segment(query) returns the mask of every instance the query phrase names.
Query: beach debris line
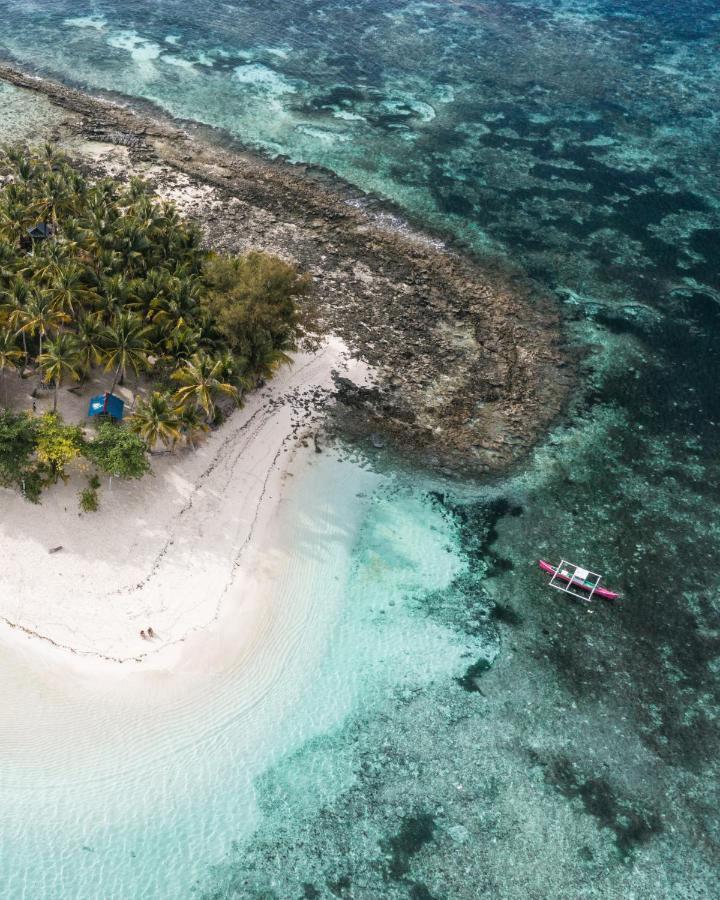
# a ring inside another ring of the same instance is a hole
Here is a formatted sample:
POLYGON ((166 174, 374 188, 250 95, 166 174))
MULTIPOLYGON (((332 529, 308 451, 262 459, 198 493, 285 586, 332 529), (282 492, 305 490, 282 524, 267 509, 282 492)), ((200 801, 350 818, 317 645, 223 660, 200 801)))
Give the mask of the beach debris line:
POLYGON ((538 561, 539 569, 551 575, 549 586, 575 597, 587 603, 595 596, 608 600, 615 600, 621 597, 619 593, 600 586, 602 576, 585 568, 562 559, 556 567, 542 559, 538 561))

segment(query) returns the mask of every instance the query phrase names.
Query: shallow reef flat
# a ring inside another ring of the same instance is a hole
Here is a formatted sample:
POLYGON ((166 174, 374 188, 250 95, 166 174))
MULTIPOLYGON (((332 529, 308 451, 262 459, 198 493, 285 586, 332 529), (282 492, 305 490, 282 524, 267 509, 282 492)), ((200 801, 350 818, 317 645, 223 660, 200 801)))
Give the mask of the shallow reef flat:
POLYGON ((38 135, 49 134, 63 122, 68 120, 64 111, 54 106, 46 99, 17 88, 8 82, 0 81, 0 119, 3 142, 9 144, 36 140, 38 135))

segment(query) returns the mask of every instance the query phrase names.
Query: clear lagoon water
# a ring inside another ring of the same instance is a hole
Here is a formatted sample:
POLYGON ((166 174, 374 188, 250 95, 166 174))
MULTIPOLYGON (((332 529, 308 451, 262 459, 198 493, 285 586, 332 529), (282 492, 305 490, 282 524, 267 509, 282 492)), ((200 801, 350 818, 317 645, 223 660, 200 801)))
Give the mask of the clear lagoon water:
POLYGON ((419 476, 375 476, 350 461, 318 463, 285 513, 285 526, 303 535, 281 583, 288 609, 258 652, 259 675, 237 666, 212 683, 159 690, 144 710, 77 691, 67 698, 6 662, 9 697, 0 734, 3 813, 0 876, 7 897, 390 898, 563 897, 710 898, 720 895, 720 780, 717 763, 720 638, 720 8, 709 0, 488 0, 484 2, 245 2, 1 2, 0 52, 19 64, 90 90, 149 100, 179 118, 210 124, 263 153, 322 164, 366 191, 389 198, 414 220, 453 236, 480 257, 506 258, 557 297, 583 375, 570 411, 522 468, 496 483, 442 488, 419 476), (533 560, 562 556, 600 568, 625 596, 623 603, 586 610, 548 593, 533 560))

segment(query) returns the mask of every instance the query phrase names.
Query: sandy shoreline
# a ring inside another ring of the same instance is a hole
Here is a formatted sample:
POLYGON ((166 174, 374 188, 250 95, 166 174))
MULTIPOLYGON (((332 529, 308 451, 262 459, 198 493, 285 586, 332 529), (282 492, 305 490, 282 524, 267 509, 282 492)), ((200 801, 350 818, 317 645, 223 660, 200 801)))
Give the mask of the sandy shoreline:
POLYGON ((77 503, 78 477, 47 491, 40 506, 31 505, 10 491, 2 490, 3 515, 0 527, 4 566, 0 579, 0 619, 3 623, 1 639, 56 655, 72 655, 78 660, 114 662, 145 670, 213 666, 212 652, 205 661, 194 653, 192 637, 222 619, 248 620, 257 615, 269 587, 255 573, 287 480, 298 475, 316 452, 313 437, 320 426, 323 405, 333 386, 333 371, 363 383, 363 370, 337 339, 329 339, 316 353, 297 353, 293 366, 282 369, 268 386, 250 396, 246 404, 195 450, 154 456, 154 475, 139 482, 104 484, 101 509, 95 514, 79 515, 77 503), (138 633, 150 624, 158 635, 154 641, 143 640, 138 633), (64 549, 52 554, 47 551, 59 545, 64 549))

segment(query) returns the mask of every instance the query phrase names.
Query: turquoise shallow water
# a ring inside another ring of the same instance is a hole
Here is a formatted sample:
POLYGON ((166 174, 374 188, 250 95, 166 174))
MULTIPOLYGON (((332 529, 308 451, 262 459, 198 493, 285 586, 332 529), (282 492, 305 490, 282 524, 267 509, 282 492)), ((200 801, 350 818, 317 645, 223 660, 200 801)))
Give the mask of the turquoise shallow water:
MULTIPOLYGON (((205 880, 208 864, 226 859, 232 842, 248 838, 265 818, 255 783, 273 764, 337 728, 351 710, 371 710, 398 690, 417 691, 423 685, 461 673, 465 656, 496 649, 482 637, 459 635, 445 623, 412 615, 412 598, 429 590, 444 590, 467 566, 454 549, 452 523, 420 493, 328 456, 313 464, 292 486, 274 529, 292 534, 291 551, 276 575, 277 606, 241 659, 213 675, 146 676, 139 697, 131 676, 117 683, 56 676, 51 663, 39 672, 31 654, 18 658, 10 652, 2 662, 6 699, 1 730, 3 817, 0 869, 3 896, 92 898, 105 897, 180 897, 205 880)), ((356 777, 343 756, 322 755, 292 774, 285 805, 302 802, 294 793, 312 791, 312 802, 332 802, 356 777)))
MULTIPOLYGON (((569 413, 522 469, 498 484, 439 488, 419 477, 379 484, 348 468, 355 487, 313 518, 323 523, 336 502, 355 527, 325 534, 331 550, 301 560, 286 586, 322 584, 312 622, 322 640, 295 673, 242 718, 242 673, 228 673, 206 718, 218 749, 208 756, 203 728, 159 727, 146 737, 149 756, 169 761, 169 794, 142 819, 130 813, 154 793, 140 778, 114 809, 131 824, 98 835, 93 793, 69 792, 68 760, 54 768, 58 798, 40 856, 31 835, 43 799, 36 782, 11 781, 4 872, 14 896, 77 896, 74 886, 104 880, 109 896, 202 897, 712 897, 718 895, 718 611, 720 252, 718 125, 720 14, 714 1, 494 0, 483 3, 398 2, 158 3, 3 3, 2 51, 28 66, 89 88, 151 100, 178 117, 202 121, 268 153, 323 164, 362 188, 392 199, 407 215, 464 241, 479 255, 505 258, 558 297, 583 376, 569 413), (587 612, 546 593, 532 560, 563 555, 602 569, 627 600, 587 612), (129 856, 148 827, 144 862, 129 856), (247 722, 264 739, 242 744, 247 722)), ((43 759, 27 753, 30 730, 12 746, 34 772, 43 759)), ((92 752, 90 770, 124 756, 92 752)), ((121 734, 125 712, 106 712, 121 734)), ((81 703, 72 720, 84 724, 88 710, 81 703)))

